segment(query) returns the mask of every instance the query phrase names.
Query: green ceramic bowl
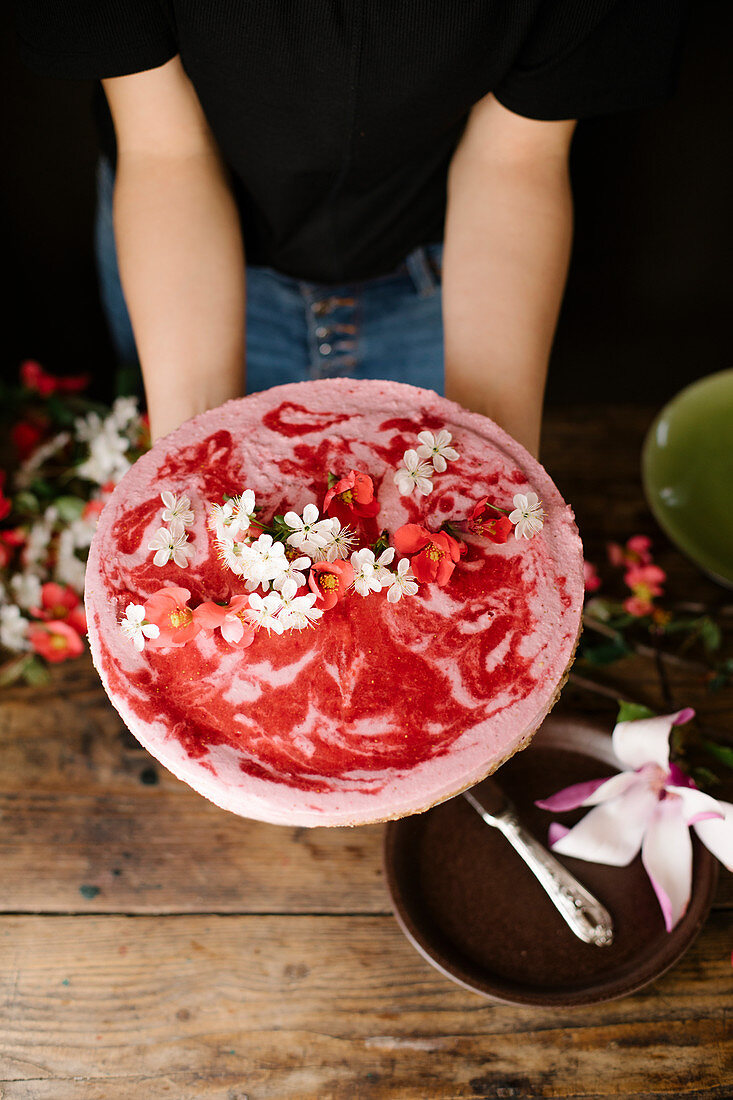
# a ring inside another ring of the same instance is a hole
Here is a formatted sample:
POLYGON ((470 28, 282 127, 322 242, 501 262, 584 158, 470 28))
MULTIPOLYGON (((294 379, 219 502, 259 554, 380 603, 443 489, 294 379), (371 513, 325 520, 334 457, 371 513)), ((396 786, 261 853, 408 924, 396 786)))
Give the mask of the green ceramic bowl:
POLYGON ((702 569, 718 582, 733 588, 733 370, 726 370, 706 377, 686 387, 658 414, 645 439, 642 455, 642 475, 645 495, 656 520, 675 544, 702 569))

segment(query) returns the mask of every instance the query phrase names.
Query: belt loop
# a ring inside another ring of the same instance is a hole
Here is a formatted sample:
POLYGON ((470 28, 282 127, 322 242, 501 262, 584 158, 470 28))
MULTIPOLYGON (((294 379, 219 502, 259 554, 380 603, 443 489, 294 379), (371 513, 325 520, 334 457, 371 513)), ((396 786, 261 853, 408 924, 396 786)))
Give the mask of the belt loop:
POLYGON ((412 279, 419 297, 429 297, 438 289, 439 283, 434 271, 430 263, 425 246, 419 246, 407 256, 405 261, 409 275, 412 279))

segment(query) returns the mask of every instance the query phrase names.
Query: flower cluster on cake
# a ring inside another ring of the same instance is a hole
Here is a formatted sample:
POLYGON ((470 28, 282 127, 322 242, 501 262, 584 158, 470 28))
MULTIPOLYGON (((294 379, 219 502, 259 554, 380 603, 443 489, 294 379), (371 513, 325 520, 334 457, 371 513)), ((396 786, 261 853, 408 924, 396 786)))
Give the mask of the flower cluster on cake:
POLYGON ((476 782, 527 742, 554 701, 575 650, 583 601, 582 550, 571 512, 540 465, 493 423, 427 391, 395 383, 335 379, 280 387, 236 401, 196 418, 157 444, 122 480, 104 511, 90 553, 86 592, 91 650, 107 691, 131 730, 167 767, 217 804, 244 815, 282 824, 355 824, 414 813, 476 782))

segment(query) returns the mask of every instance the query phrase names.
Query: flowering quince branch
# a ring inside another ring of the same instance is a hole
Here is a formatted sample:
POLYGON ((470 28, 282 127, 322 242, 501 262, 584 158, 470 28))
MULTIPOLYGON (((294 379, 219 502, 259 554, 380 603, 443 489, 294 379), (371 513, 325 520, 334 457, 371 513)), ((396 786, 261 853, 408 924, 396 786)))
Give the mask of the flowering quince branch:
POLYGON ((578 783, 536 803, 542 809, 561 812, 584 806, 594 807, 571 830, 554 823, 549 827, 552 850, 564 855, 615 866, 627 866, 641 850, 642 861, 661 907, 667 932, 672 930, 685 913, 690 897, 692 877, 692 848, 688 828, 693 827, 701 841, 729 870, 733 870, 733 805, 716 800, 702 791, 670 758, 669 738, 673 727, 686 724, 694 715, 688 707, 675 713, 617 722, 611 739, 616 757, 629 768, 608 778, 578 783))
POLYGON ((0 650, 11 657, 0 666, 0 686, 20 679, 35 684, 48 677, 47 666, 74 658, 85 651, 86 622, 82 602, 86 556, 101 511, 122 474, 149 446, 149 431, 134 398, 120 397, 108 408, 82 396, 89 380, 86 376, 58 377, 46 371, 35 361, 24 362, 20 368, 20 386, 0 386, 0 415, 8 426, 7 435, 11 450, 11 470, 0 470, 0 650))

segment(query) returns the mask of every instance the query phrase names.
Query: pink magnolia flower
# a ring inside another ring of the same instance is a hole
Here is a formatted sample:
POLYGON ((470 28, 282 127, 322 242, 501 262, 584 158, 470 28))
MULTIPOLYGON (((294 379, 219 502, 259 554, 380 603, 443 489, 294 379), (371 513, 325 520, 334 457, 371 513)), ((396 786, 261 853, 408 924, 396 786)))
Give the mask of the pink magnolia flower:
POLYGON ((201 629, 201 621, 194 618, 194 613, 187 605, 191 592, 183 587, 172 586, 160 589, 153 593, 144 604, 146 621, 159 627, 159 636, 149 639, 149 647, 156 648, 167 646, 177 647, 184 645, 198 634, 201 629))
POLYGON ((257 630, 246 616, 246 612, 249 607, 249 594, 234 596, 225 606, 209 601, 200 604, 193 612, 194 620, 198 622, 203 630, 208 631, 220 629, 222 636, 229 644, 238 648, 245 648, 252 644, 257 630))
POLYGON ((28 628, 28 639, 34 651, 51 663, 57 663, 80 655, 84 648, 78 632, 63 621, 49 620, 51 621, 32 623, 28 628))
POLYGON ((688 827, 693 826, 701 841, 729 870, 733 870, 733 805, 714 799, 697 788, 693 781, 669 760, 669 736, 673 726, 687 723, 695 713, 690 707, 673 714, 618 723, 613 732, 613 750, 619 761, 630 768, 609 778, 578 783, 536 803, 541 808, 560 812, 583 806, 595 807, 571 830, 554 823, 550 828, 550 842, 555 853, 615 866, 627 866, 641 849, 641 858, 662 909, 666 928, 669 932, 684 915, 690 898, 692 875, 692 848, 688 827))
POLYGON ((421 583, 435 582, 440 586, 446 586, 460 557, 466 552, 466 545, 453 538, 444 531, 432 532, 417 524, 405 524, 395 532, 392 542, 399 554, 411 555, 411 566, 415 579, 421 583))

